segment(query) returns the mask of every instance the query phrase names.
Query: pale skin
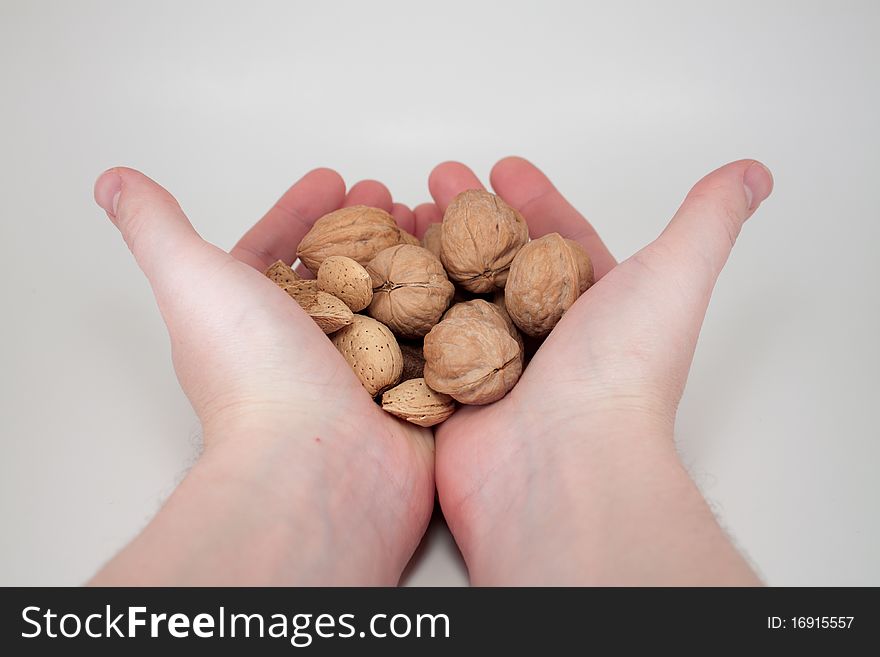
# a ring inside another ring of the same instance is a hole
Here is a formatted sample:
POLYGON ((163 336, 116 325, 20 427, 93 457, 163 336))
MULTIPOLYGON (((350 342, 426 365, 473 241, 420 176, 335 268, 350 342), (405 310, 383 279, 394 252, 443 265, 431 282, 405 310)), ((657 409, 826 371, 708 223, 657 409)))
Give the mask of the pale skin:
POLYGON ((135 170, 116 168, 103 173, 95 185, 95 198, 119 230, 150 282, 169 331, 176 373, 203 426, 205 449, 197 464, 145 529, 92 579, 91 584, 395 585, 426 528, 436 492, 474 584, 625 585, 756 585, 760 580, 725 535, 679 461, 673 443, 674 420, 712 288, 743 224, 773 189, 769 170, 753 160, 736 161, 709 174, 694 187, 662 235, 636 254, 618 265, 594 230, 532 163, 509 157, 492 168, 491 188, 525 215, 533 238, 554 230, 581 243, 592 258, 599 282, 575 303, 536 354, 518 384, 504 399, 490 406, 463 408, 434 432, 408 425, 380 411, 314 322, 261 272, 277 259, 293 262, 298 242, 318 216, 344 205, 363 204, 388 209, 402 227, 420 236, 460 191, 484 186, 468 167, 451 161, 435 167, 428 182, 433 201, 409 210, 376 181, 362 181, 347 191, 340 176, 327 168, 312 171, 295 184, 228 254, 201 239, 169 193, 135 170))

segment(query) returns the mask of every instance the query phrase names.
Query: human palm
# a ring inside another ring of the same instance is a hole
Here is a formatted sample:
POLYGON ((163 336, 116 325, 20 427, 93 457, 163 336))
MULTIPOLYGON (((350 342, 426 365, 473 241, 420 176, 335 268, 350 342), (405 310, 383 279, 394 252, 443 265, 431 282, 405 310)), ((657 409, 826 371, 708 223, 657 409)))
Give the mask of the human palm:
MULTIPOLYGON (((712 287, 743 221, 769 192, 772 182, 763 166, 749 161, 736 162, 709 175, 695 187, 664 234, 618 266, 592 227, 534 166, 522 159, 509 158, 496 165, 491 176, 494 191, 525 215, 532 237, 555 231, 580 242, 592 257, 598 281, 568 311, 534 355, 516 386, 503 400, 488 406, 464 407, 438 428, 436 478, 443 512, 473 573, 490 571, 508 557, 494 546, 499 535, 520 533, 505 545, 534 545, 536 541, 558 539, 565 545, 576 522, 566 516, 575 511, 567 499, 590 494, 591 480, 580 473, 565 481, 566 466, 580 463, 585 474, 609 442, 638 441, 640 434, 665 436, 652 448, 664 460, 671 451, 675 410, 681 396, 712 287), (559 506, 566 510, 557 518, 553 514, 559 506), (744 179, 756 189, 744 188, 744 179)), ((437 166, 429 181, 439 214, 458 192, 482 186, 470 170, 456 162, 437 166)))
MULTIPOLYGON (((433 439, 429 430, 403 423, 380 410, 328 339, 293 300, 261 273, 276 259, 293 262, 297 245, 317 217, 345 205, 366 204, 393 210, 401 221, 412 220, 403 206, 393 206, 386 188, 375 182, 360 183, 345 194, 345 185, 336 172, 316 169, 292 187, 228 254, 200 238, 168 192, 133 170, 117 169, 99 178, 95 196, 117 225, 151 284, 171 338, 173 362, 180 382, 202 423, 207 458, 241 461, 258 449, 290 463, 286 476, 323 481, 325 498, 344 497, 323 510, 329 517, 356 512, 359 504, 380 506, 381 517, 370 520, 380 527, 384 552, 394 555, 400 569, 417 545, 433 507, 433 439), (111 196, 121 180, 121 193, 116 200, 111 196)), ((331 517, 325 523, 348 522, 348 517, 331 517)), ((393 573, 381 573, 386 584, 393 573)))

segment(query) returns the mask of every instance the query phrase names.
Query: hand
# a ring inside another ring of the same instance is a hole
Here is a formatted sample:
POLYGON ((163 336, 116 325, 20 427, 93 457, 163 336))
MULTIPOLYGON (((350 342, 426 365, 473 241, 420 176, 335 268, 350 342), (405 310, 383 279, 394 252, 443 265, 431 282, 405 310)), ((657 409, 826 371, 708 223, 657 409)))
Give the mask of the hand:
MULTIPOLYGON (((592 227, 533 165, 519 158, 508 158, 495 165, 490 178, 495 192, 525 216, 533 238, 554 231, 581 243, 591 256, 598 280, 569 310, 538 351, 514 389, 503 400, 486 407, 464 407, 438 428, 436 478, 441 505, 476 583, 607 584, 757 583, 757 579, 724 535, 676 457, 672 437, 675 416, 713 285, 744 222, 772 190, 772 178, 762 164, 746 159, 715 170, 695 186, 661 236, 619 266, 592 227)), ((435 168, 428 183, 437 206, 421 206, 415 210, 420 224, 438 219, 454 196, 465 189, 482 187, 475 175, 462 164, 446 163, 435 168)))
POLYGON ((201 239, 174 200, 163 188, 136 171, 119 167, 105 172, 96 183, 95 198, 119 230, 150 282, 170 335, 175 371, 203 426, 205 455, 146 530, 96 577, 96 583, 106 583, 395 584, 422 535, 433 507, 433 442, 430 432, 399 421, 380 410, 318 327, 288 296, 261 273, 275 260, 294 261, 297 244, 317 217, 345 205, 366 204, 390 210, 411 231, 414 215, 404 206, 393 204, 385 186, 368 180, 353 187, 346 196, 344 182, 333 170, 316 169, 297 182, 229 254, 201 239))

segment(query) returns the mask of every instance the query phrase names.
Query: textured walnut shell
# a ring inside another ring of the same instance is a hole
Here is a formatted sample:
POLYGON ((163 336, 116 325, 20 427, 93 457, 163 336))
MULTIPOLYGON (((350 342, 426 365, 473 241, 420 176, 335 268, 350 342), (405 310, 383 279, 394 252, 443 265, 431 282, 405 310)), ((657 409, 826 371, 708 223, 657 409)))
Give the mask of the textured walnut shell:
POLYGON ((498 322, 475 318, 453 318, 440 321, 425 337, 424 346, 425 365, 424 376, 426 383, 434 390, 448 394, 458 401, 467 404, 488 404, 502 398, 515 384, 522 372, 522 358, 519 346, 504 327, 498 322))
POLYGON ((505 299, 505 290, 497 290, 492 297, 492 302, 499 310, 505 319, 506 323, 511 326, 515 326, 507 310, 505 299))
POLYGON ((557 233, 551 233, 530 242, 520 250, 512 264, 505 291, 505 301, 507 310, 514 323, 526 334, 533 337, 541 337, 547 335, 584 290, 592 283, 592 268, 583 249, 576 249, 557 233))
POLYGON ((421 246, 421 241, 416 237, 407 231, 400 228, 400 237, 399 244, 408 244, 417 246, 421 246))
POLYGON ((468 301, 457 303, 449 308, 442 319, 460 318, 477 319, 496 324, 505 329, 518 344, 522 354, 523 348, 522 337, 506 311, 495 304, 481 299, 476 299, 468 301))
POLYGON ((432 253, 439 259, 441 256, 440 237, 442 224, 438 223, 432 223, 427 228, 422 239, 422 246, 432 253))
POLYGON ((455 197, 445 212, 441 228, 441 259, 451 279, 471 292, 486 293, 505 286, 510 265, 517 252, 528 240, 528 229, 525 221, 518 211, 511 207, 499 197, 482 190, 468 190, 455 197))
POLYGON ((330 334, 351 323, 353 318, 353 313, 341 300, 332 295, 318 290, 316 280, 301 280, 282 286, 282 287, 303 309, 318 325, 324 333, 330 334))
POLYGON ((278 260, 266 270, 265 275, 279 286, 283 286, 301 280, 301 277, 289 266, 281 260, 278 260))
POLYGON ((403 358, 395 337, 386 326, 372 318, 355 314, 350 324, 337 331, 330 339, 354 371, 370 396, 375 397, 378 393, 395 385, 401 377, 403 366, 403 358))
POLYGON ((366 268, 372 278, 373 298, 368 309, 369 314, 385 324, 398 335, 411 338, 424 336, 440 319, 452 299, 454 288, 448 279, 440 261, 424 248, 412 245, 398 245, 381 251, 366 268))
POLYGON ((415 378, 406 381, 387 391, 382 396, 382 409, 411 423, 424 427, 429 427, 438 424, 448 418, 455 411, 455 401, 448 395, 434 391, 426 384, 424 378, 415 378))
POLYGON ((381 209, 364 206, 353 206, 334 211, 318 219, 300 243, 296 253, 304 265, 316 274, 325 258, 335 255, 347 256, 365 267, 381 250, 399 243, 401 231, 390 214, 381 209))
POLYGON ((399 341, 399 345, 403 358, 403 372, 401 376, 401 381, 404 381, 416 378, 422 378, 423 376, 425 362, 423 352, 423 346, 421 340, 417 343, 403 341, 399 341))
POLYGON ((579 293, 581 294, 587 290, 595 282, 593 267, 589 256, 582 246, 577 242, 566 238, 565 241, 568 245, 577 264, 578 270, 579 293))
POLYGON ((372 299, 372 281, 368 272, 358 263, 352 259, 344 256, 330 256, 324 260, 317 272, 317 283, 318 289, 333 295, 343 301, 353 312, 357 312, 367 307, 372 299))

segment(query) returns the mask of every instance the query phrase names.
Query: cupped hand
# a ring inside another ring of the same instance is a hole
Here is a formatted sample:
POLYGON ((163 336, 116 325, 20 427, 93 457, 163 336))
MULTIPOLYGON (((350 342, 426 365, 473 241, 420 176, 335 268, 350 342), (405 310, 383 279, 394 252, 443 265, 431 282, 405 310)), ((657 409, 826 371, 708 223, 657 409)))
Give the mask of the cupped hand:
MULTIPOLYGON (((288 295, 262 274, 276 259, 293 262, 299 241, 319 216, 345 205, 365 204, 390 210, 406 229, 412 230, 414 217, 407 207, 393 203, 387 188, 371 180, 357 184, 347 194, 343 180, 333 170, 315 169, 295 184, 228 254, 200 238, 173 197, 149 178, 128 168, 105 171, 96 184, 94 197, 120 231, 150 283, 169 332, 176 375, 203 425, 206 467, 197 467, 138 541, 172 551, 154 527, 162 523, 176 527, 186 515, 228 514, 240 507, 244 532, 262 513, 283 540, 272 548, 278 564, 264 554, 256 556, 269 565, 262 574, 240 573, 239 580, 254 582, 277 577, 286 582, 394 583, 422 535, 433 506, 433 440, 429 432, 387 415, 375 404, 325 335, 288 295), (215 511, 189 481, 200 478, 236 485, 227 507, 215 511), (304 544, 309 544, 314 567, 302 562, 296 572, 288 562, 304 544)), ((216 583, 216 572, 203 568, 186 575, 216 583)), ((192 537, 193 542, 234 541, 230 536, 192 537)), ((217 562, 216 568, 234 581, 235 568, 217 562)), ((205 544, 205 559, 224 558, 205 544)), ((123 573, 131 563, 123 562, 114 572, 123 573)), ((132 551, 131 545, 110 567, 132 551)), ((266 536, 256 540, 265 546, 266 536)))
MULTIPOLYGON (((542 172, 522 158, 508 158, 498 163, 490 174, 493 190, 525 216, 533 238, 555 231, 582 244, 593 260, 597 281, 566 313, 532 359, 517 385, 504 399, 486 407, 464 407, 437 429, 436 481, 443 511, 468 563, 472 579, 479 583, 755 583, 755 577, 726 539, 675 456, 672 435, 674 420, 713 285, 743 224, 772 189, 772 178, 764 166, 752 160, 737 161, 712 172, 695 186, 660 237, 618 265, 592 226, 567 202, 542 172)), ((456 193, 483 185, 466 166, 449 162, 434 169, 428 184, 436 204, 417 207, 417 232, 438 219, 456 193)))

